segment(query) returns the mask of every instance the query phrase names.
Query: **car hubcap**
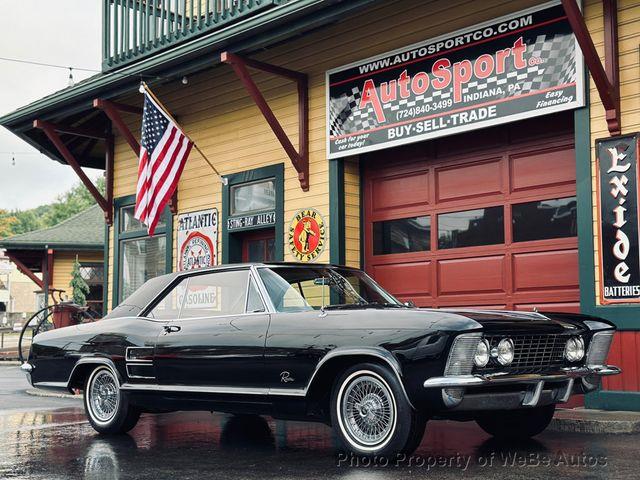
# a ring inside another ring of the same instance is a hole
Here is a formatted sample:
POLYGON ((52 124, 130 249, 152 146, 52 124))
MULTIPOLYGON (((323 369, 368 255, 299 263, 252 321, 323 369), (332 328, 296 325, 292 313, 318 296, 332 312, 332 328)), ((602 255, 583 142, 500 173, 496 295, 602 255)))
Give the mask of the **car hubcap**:
POLYGON ((342 403, 342 418, 348 432, 357 442, 368 446, 375 445, 383 441, 391 432, 394 422, 395 411, 389 390, 383 383, 374 377, 366 375, 355 379, 345 390, 342 403))
POLYGON ((94 378, 90 388, 89 397, 91 407, 94 415, 99 421, 104 422, 111 420, 115 414, 117 410, 119 399, 118 385, 115 378, 112 373, 106 370, 101 370, 94 378))

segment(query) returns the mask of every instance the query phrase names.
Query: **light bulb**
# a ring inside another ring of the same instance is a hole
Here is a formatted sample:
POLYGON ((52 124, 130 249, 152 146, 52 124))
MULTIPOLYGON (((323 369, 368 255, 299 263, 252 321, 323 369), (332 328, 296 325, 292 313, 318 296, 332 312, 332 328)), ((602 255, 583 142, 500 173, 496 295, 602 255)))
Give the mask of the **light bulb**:
POLYGON ((69 68, 68 86, 71 87, 73 87, 75 84, 72 72, 72 68, 69 68))
POLYGON ((187 85, 189 80, 187 76, 183 76, 181 80, 181 82, 183 85, 187 85))

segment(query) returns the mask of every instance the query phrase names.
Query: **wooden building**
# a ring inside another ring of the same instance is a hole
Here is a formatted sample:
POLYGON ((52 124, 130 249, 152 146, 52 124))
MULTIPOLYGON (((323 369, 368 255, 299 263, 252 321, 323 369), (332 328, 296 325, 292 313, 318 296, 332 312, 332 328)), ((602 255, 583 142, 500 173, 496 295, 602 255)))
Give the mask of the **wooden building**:
MULTIPOLYGON (((111 309, 148 278, 183 267, 181 215, 215 209, 211 255, 217 263, 263 260, 331 262, 361 267, 399 298, 424 306, 566 311, 593 314, 614 320, 619 328, 610 359, 625 371, 587 399, 589 406, 640 410, 640 328, 637 292, 610 285, 609 257, 601 255, 610 238, 601 238, 602 215, 595 141, 640 130, 638 63, 640 3, 633 0, 587 0, 580 10, 576 2, 428 0, 352 1, 285 0, 192 2, 104 0, 103 73, 2 117, 0 123, 59 162, 67 163, 81 175, 81 165, 106 169, 107 195, 94 192, 106 219, 107 303, 111 309), (142 96, 138 91, 141 76, 226 180, 223 184, 197 152, 191 153, 174 198, 153 238, 134 219, 142 96)), ((629 263, 617 269, 629 268, 639 275, 640 266, 629 263)), ((630 248, 637 254, 637 227, 630 248)), ((637 190, 637 177, 628 184, 637 190)))
MULTIPOLYGON (((105 236, 104 217, 99 206, 95 205, 51 227, 12 236, 0 240, 0 248, 5 249, 5 254, 18 268, 21 272, 29 278, 42 293, 43 300, 41 307, 62 301, 71 300, 72 295, 71 282, 73 266, 77 258, 81 266, 81 274, 90 288, 87 298, 87 303, 96 313, 102 313, 104 309, 104 241, 105 236)), ((30 312, 36 311, 35 304, 30 312)))

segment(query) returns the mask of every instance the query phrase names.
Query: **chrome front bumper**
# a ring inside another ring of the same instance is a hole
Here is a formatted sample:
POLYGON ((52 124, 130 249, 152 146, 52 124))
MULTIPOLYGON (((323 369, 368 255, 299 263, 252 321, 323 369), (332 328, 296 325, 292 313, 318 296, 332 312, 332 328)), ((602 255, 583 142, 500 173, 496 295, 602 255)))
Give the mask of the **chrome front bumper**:
POLYGON ((465 375, 434 377, 426 380, 423 384, 424 388, 435 389, 441 389, 443 402, 448 409, 467 410, 500 409, 508 409, 546 405, 552 403, 566 403, 573 392, 576 379, 581 379, 583 391, 590 391, 597 388, 598 382, 594 383, 593 378, 618 374, 622 372, 618 367, 605 365, 563 368, 558 371, 542 374, 513 374, 505 373, 465 375), (503 392, 497 393, 468 391, 466 387, 491 387, 492 386, 508 385, 521 386, 513 392, 503 392))
POLYGON ((571 367, 563 368, 559 371, 546 374, 517 374, 511 375, 507 373, 499 373, 483 375, 476 374, 472 375, 449 376, 435 377, 426 380, 423 384, 424 388, 446 388, 487 386, 500 384, 517 383, 537 383, 541 381, 548 381, 550 382, 594 376, 606 376, 615 375, 621 373, 621 369, 617 367, 608 365, 597 365, 599 366, 571 367))

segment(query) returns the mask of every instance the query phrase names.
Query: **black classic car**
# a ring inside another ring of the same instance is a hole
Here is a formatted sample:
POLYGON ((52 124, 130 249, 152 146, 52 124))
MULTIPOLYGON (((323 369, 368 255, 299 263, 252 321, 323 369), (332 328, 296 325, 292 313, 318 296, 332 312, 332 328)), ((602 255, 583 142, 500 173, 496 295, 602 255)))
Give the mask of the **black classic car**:
POLYGON ((84 404, 89 421, 97 431, 106 434, 126 432, 135 426, 141 412, 162 412, 180 410, 205 410, 242 414, 262 414, 280 418, 319 421, 332 425, 343 447, 358 454, 373 455, 412 451, 421 441, 428 418, 445 418, 476 422, 491 435, 507 438, 531 437, 543 431, 550 422, 557 404, 567 402, 572 394, 596 390, 601 376, 619 374, 619 369, 605 363, 615 327, 605 320, 574 314, 469 310, 429 310, 401 303, 360 270, 333 265, 271 264, 232 265, 167 275, 151 279, 102 320, 40 333, 34 338, 28 361, 22 365, 34 387, 65 390, 84 390, 84 404))

